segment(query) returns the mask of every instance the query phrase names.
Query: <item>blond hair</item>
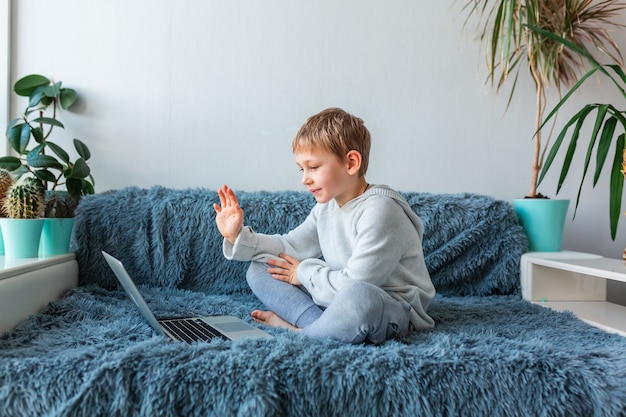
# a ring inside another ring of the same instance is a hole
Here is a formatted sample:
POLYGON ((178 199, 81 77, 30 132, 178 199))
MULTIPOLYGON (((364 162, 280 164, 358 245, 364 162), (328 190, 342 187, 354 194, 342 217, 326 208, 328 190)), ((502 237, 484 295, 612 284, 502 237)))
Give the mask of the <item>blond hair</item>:
POLYGON ((330 108, 308 118, 296 135, 292 144, 293 152, 318 148, 325 150, 337 156, 340 160, 344 161, 349 151, 354 150, 359 152, 362 158, 359 176, 364 176, 367 170, 371 143, 370 133, 361 119, 350 114, 339 108, 330 108))

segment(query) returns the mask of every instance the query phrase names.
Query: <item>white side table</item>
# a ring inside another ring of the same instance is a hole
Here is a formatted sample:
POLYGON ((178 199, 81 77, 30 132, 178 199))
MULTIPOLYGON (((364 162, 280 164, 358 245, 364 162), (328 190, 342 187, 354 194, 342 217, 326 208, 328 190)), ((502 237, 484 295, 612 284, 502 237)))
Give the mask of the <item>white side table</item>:
POLYGON ((77 286, 78 282, 78 266, 73 253, 64 255, 42 258, 11 259, 0 255, 0 333, 10 330, 30 315, 38 312, 50 302, 60 297, 65 290, 77 286))
POLYGON ((611 303, 606 301, 606 286, 607 280, 626 282, 626 267, 623 260, 605 258, 597 255, 576 252, 564 251, 562 252, 531 252, 523 255, 521 259, 521 286, 523 298, 560 311, 570 311, 583 320, 604 330, 617 333, 626 336, 626 307, 611 303))

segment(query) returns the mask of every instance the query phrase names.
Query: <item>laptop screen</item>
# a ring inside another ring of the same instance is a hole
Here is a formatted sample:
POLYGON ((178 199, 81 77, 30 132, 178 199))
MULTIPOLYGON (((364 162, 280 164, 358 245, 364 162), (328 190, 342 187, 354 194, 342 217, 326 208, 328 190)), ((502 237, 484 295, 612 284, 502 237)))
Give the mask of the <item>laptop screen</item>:
POLYGON ((140 313, 157 332, 158 334, 166 336, 156 318, 141 295, 122 263, 117 259, 102 250, 102 252, 105 258, 118 280, 125 290, 129 297, 137 307, 140 313))

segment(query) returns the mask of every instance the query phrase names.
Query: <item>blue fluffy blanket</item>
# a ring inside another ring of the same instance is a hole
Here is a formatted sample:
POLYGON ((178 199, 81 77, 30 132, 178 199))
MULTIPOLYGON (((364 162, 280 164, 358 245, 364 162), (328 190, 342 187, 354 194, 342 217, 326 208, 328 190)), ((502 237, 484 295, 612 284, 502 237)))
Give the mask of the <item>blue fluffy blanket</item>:
MULTIPOLYGON (((149 190, 131 188, 84 198, 78 215, 73 245, 80 263, 80 286, 0 338, 0 416, 328 416, 621 416, 626 415, 626 338, 605 333, 581 322, 568 313, 558 313, 521 300, 518 293, 519 258, 527 245, 509 204, 474 195, 404 194, 425 223, 424 245, 427 262, 439 293, 430 310, 437 327, 380 346, 352 345, 310 339, 282 329, 268 329, 276 338, 265 340, 216 341, 187 345, 158 337, 140 317, 103 262, 99 251, 104 249, 124 260, 156 314, 166 316, 233 314, 250 322, 249 311, 262 306, 245 286, 245 264, 225 261, 221 255, 221 243, 213 224, 212 203, 217 200, 214 192, 203 190, 171 190, 157 187, 149 190)), ((240 193, 248 224, 262 232, 282 232, 303 220, 313 203, 308 195, 293 192, 271 193, 240 193)))
MULTIPOLYGON (((249 292, 244 278, 247 264, 225 260, 222 254, 222 240, 215 226, 213 204, 219 200, 215 192, 200 189, 178 190, 155 187, 150 189, 133 188, 88 197, 82 202, 76 225, 77 230, 75 244, 83 284, 95 283, 106 288, 116 288, 117 282, 106 266, 99 250, 103 248, 122 259, 130 273, 138 283, 170 288, 181 288, 213 294, 249 292)), ((469 194, 452 195, 419 193, 402 193, 424 222, 425 234, 423 243, 427 266, 439 295, 490 295, 519 293, 518 269, 520 256, 526 251, 526 238, 509 203, 498 201, 488 197, 469 194)), ((303 222, 315 203, 310 193, 287 191, 283 192, 237 192, 241 207, 245 210, 246 223, 262 233, 284 233, 303 222)))

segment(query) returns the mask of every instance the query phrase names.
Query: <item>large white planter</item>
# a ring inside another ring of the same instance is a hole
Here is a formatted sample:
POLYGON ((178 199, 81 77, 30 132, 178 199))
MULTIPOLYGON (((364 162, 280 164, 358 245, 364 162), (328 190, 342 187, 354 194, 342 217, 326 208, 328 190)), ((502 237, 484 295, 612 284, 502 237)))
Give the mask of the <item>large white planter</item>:
POLYGON ((4 243, 5 255, 8 258, 34 258, 38 257, 40 239, 44 221, 44 219, 21 219, 1 218, 0 221, 4 243))
POLYGON ((562 239, 565 221, 570 200, 537 199, 527 198, 514 200, 513 204, 521 225, 524 227, 529 241, 529 251, 534 252, 554 252, 561 251, 562 247, 562 239))

